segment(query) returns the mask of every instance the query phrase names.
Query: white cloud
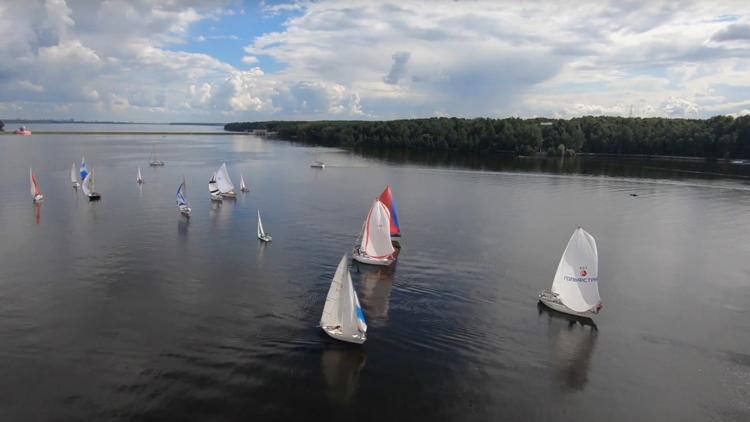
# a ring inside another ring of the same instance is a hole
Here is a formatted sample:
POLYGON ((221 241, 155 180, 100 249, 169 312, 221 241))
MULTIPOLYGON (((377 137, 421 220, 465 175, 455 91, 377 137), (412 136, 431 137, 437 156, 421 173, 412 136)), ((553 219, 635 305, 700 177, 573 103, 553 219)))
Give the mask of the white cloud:
POLYGON ((260 5, 265 16, 287 14, 287 20, 276 31, 259 35, 236 56, 243 69, 206 54, 187 52, 189 43, 238 41, 237 35, 221 34, 223 17, 241 18, 245 11, 229 1, 111 0, 95 3, 82 0, 25 1, 0 2, 0 54, 7 59, 0 62, 0 103, 5 111, 30 113, 28 117, 47 117, 112 118, 155 120, 297 118, 389 118, 443 115, 478 116, 570 116, 594 114, 703 117, 718 113, 737 114, 750 109, 750 3, 731 0, 705 3, 587 1, 574 7, 550 2, 529 3, 481 1, 471 2, 351 2, 343 0, 300 1, 260 5), (196 23, 210 21, 216 32, 195 33, 196 23))

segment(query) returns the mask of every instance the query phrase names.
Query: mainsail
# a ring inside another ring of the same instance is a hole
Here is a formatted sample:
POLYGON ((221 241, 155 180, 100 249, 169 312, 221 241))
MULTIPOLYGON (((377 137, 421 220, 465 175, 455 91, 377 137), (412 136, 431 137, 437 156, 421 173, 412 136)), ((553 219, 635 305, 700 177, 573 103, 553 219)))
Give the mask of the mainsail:
POLYGON ((141 168, 139 167, 138 166, 137 181, 139 183, 143 183, 143 180, 141 172, 141 168))
POLYGON ((37 197, 42 195, 41 191, 39 187, 38 182, 31 168, 30 169, 30 190, 32 197, 33 198, 37 198, 37 197))
POLYGON ((70 176, 70 180, 73 185, 76 186, 78 185, 78 181, 76 171, 76 166, 75 162, 73 162, 71 167, 70 176))
POLYGON ((82 157, 82 159, 80 167, 80 176, 82 181, 84 180, 89 173, 85 161, 85 157, 82 157))
POLYGON ((215 172, 214 174, 211 178, 208 185, 209 191, 212 197, 214 197, 219 196, 221 192, 220 191, 218 187, 217 180, 216 181, 217 176, 215 172))
POLYGON ((260 215, 258 209, 258 218, 257 231, 257 235, 260 239, 261 238, 265 237, 265 232, 262 223, 260 215))
POLYGON ((218 185, 219 191, 223 194, 229 193, 234 191, 234 186, 231 181, 227 168, 226 163, 223 163, 219 170, 217 171, 216 176, 216 181, 218 185))
POLYGON ((399 222, 397 210, 397 205, 390 186, 387 186, 380 196, 379 199, 388 209, 390 213, 390 230, 391 236, 397 237, 401 235, 399 222))
POLYGON ((184 178, 183 179, 183 180, 177 191, 176 195, 176 199, 178 206, 183 207, 188 206, 188 204, 187 200, 185 196, 185 192, 186 186, 184 178))
POLYGON ((244 192, 248 190, 247 189, 244 179, 244 178, 241 174, 240 186, 240 190, 244 192))
POLYGON ((373 203, 363 227, 363 232, 361 238, 361 245, 360 250, 365 252, 369 257, 376 258, 384 258, 392 255, 395 251, 392 244, 390 228, 390 214, 387 208, 380 200, 376 199, 373 203))
POLYGON ((579 227, 572 235, 560 260, 553 282, 551 290, 558 295, 564 305, 577 312, 586 312, 598 305, 601 301, 598 289, 598 253, 595 238, 579 227))
POLYGON ((85 195, 90 196, 94 191, 94 186, 93 171, 89 172, 88 171, 82 182, 82 190, 85 195))
POLYGON ((343 325, 340 310, 340 293, 342 289, 343 282, 348 273, 347 256, 344 255, 339 264, 335 273, 327 295, 322 316, 319 324, 323 327, 334 327, 343 325))

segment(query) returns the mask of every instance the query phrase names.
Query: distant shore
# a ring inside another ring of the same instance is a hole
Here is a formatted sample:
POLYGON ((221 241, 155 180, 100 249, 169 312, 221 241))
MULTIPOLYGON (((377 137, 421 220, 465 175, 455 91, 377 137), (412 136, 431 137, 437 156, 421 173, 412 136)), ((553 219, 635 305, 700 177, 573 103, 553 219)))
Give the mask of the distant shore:
MULTIPOLYGON (((243 133, 231 132, 222 132, 218 131, 214 132, 170 131, 90 131, 32 131, 32 136, 35 135, 244 135, 243 133)), ((0 135, 15 135, 11 130, 6 132, 0 132, 0 135)))

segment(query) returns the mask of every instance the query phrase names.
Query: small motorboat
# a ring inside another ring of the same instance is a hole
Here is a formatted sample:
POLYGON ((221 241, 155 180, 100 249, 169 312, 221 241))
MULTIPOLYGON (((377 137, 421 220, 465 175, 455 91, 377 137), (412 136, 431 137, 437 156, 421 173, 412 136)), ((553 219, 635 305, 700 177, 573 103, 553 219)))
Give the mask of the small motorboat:
POLYGON ((31 131, 24 126, 21 126, 20 128, 14 131, 14 135, 15 134, 23 136, 29 136, 33 133, 31 131))
POLYGON ((93 169, 86 174, 86 175, 82 183, 82 189, 83 193, 87 196, 90 201, 95 201, 101 199, 101 195, 94 190, 94 184, 93 169))
POLYGON ((31 187, 30 191, 33 199, 33 202, 36 203, 43 201, 44 197, 43 196, 37 180, 31 168, 30 169, 30 183, 31 187))
POLYGON ((264 231, 260 215, 258 210, 257 232, 257 236, 261 241, 266 242, 270 242, 272 241, 272 237, 264 231))
POLYGON ((315 161, 309 165, 311 166, 309 167, 324 169, 326 165, 324 162, 320 161, 315 161))
POLYGON ((542 291, 538 296, 540 302, 556 311, 581 317, 590 318, 598 314, 603 307, 598 288, 598 253, 595 239, 580 226, 572 235, 561 258, 550 289, 542 291))
POLYGON ((335 273, 329 289, 320 322, 320 326, 324 332, 332 338, 346 342, 358 344, 364 343, 367 338, 366 334, 367 326, 364 313, 360 305, 348 268, 346 254, 341 260, 335 273))
POLYGON ((353 259, 359 262, 366 264, 387 266, 396 261, 399 253, 399 249, 395 248, 391 238, 390 229, 390 214, 387 207, 378 199, 375 199, 364 223, 359 238, 359 244, 353 249, 353 259))

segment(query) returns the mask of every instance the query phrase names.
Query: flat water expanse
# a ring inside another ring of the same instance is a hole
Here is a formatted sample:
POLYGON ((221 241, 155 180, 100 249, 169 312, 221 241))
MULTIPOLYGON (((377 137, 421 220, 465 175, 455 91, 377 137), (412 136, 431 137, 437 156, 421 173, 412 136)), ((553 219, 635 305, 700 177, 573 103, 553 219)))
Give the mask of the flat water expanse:
POLYGON ((378 157, 243 136, 51 136, 0 136, 0 420, 376 420, 732 421, 750 421, 750 186, 745 166, 629 161, 508 159, 487 164, 416 156, 378 157), (368 341, 361 347, 337 343, 316 328, 332 276, 341 255, 350 252, 371 202, 390 183, 399 204, 403 251, 393 269, 352 266, 352 276, 369 322, 368 341), (600 289, 605 305, 594 330, 539 309, 535 295, 549 286, 567 240, 578 224, 584 226, 599 241, 600 289), (207 180, 224 160, 237 187, 242 173, 252 192, 216 207, 208 200, 207 180), (93 204, 69 186, 69 168, 83 156, 93 170, 102 201, 93 204), (179 215, 173 197, 184 174, 194 215, 188 222, 179 215), (28 165, 33 165, 46 199, 40 207, 33 206, 28 187, 28 165), (255 238, 257 209, 274 241, 264 246, 255 238), (167 166, 151 169, 147 163, 154 143, 167 166), (325 160, 330 166, 323 170, 308 167, 313 160, 325 160), (134 182, 138 165, 147 181, 141 188, 134 182))

